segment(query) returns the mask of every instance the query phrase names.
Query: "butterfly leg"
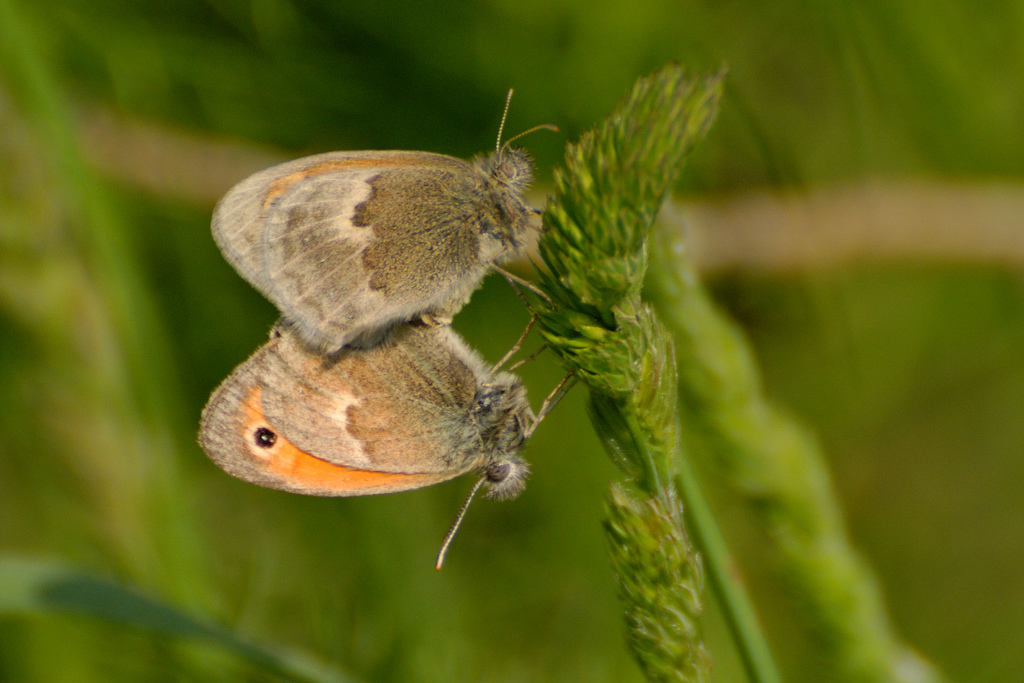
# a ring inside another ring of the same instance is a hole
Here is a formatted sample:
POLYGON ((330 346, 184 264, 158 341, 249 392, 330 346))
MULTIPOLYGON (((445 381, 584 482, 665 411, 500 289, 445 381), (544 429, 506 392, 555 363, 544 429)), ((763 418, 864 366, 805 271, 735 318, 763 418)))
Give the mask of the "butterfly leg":
MULTIPOLYGON (((533 314, 529 322, 518 339, 504 356, 491 368, 491 374, 495 373, 511 359, 520 349, 526 338, 532 329, 537 319, 537 315, 533 314)), ((528 360, 534 358, 546 345, 530 356, 528 360)), ((508 370, 510 371, 527 361, 521 361, 508 370)))
MULTIPOLYGON (((492 263, 491 266, 495 271, 503 275, 524 302, 526 301, 522 294, 516 286, 518 285, 527 289, 550 304, 552 300, 546 293, 531 282, 508 271, 492 263)), ((528 308, 530 307, 528 302, 526 302, 528 308)))
POLYGON ((528 439, 536 429, 540 423, 547 415, 576 384, 579 380, 575 375, 575 370, 567 374, 555 387, 544 400, 539 410, 533 423, 526 431, 525 437, 528 439))
POLYGON ((452 315, 438 311, 422 313, 419 320, 425 325, 431 327, 451 325, 453 319, 452 315))

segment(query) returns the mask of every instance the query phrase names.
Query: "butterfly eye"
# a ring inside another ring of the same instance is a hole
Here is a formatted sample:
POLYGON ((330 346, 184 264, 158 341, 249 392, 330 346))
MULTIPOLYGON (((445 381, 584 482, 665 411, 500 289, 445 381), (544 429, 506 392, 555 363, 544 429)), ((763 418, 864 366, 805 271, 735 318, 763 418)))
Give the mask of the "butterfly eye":
POLYGON ((504 481, 509 476, 511 468, 508 463, 500 463, 492 466, 487 470, 486 475, 487 479, 492 482, 497 483, 504 481))
POLYGON ((256 446, 267 449, 272 447, 277 442, 277 435, 271 430, 265 427, 259 427, 254 434, 256 446))

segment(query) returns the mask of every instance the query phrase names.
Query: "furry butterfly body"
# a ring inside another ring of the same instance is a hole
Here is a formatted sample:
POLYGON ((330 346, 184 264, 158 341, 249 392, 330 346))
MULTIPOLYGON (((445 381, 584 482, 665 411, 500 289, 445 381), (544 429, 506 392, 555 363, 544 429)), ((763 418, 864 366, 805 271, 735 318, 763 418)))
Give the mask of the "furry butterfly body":
POLYGON ((399 327, 373 348, 350 348, 328 357, 311 350, 288 324, 275 327, 271 340, 240 366, 216 389, 202 414, 200 443, 214 462, 233 476, 258 485, 309 495, 348 496, 395 492, 423 487, 474 471, 487 481, 490 497, 510 498, 522 491, 529 468, 517 455, 534 421, 522 383, 508 372, 491 375, 481 358, 448 327, 410 324, 399 327))
POLYGON ((523 255, 531 211, 522 196, 532 179, 533 163, 524 151, 509 148, 473 162, 426 152, 384 151, 336 152, 295 160, 266 169, 239 183, 222 198, 214 212, 212 227, 217 245, 240 274, 276 305, 306 343, 320 352, 332 352, 350 344, 371 346, 394 325, 419 318, 446 322, 465 304, 491 266, 523 255))

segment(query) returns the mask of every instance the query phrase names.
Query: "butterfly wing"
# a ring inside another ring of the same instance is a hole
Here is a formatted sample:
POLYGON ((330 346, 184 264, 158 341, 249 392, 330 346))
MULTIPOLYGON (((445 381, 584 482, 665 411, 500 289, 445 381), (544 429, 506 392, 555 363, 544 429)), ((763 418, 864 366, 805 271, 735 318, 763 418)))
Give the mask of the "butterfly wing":
POLYGON ((418 488, 459 476, 476 467, 473 428, 465 417, 476 388, 475 370, 459 363, 430 337, 448 331, 412 327, 395 342, 371 349, 344 352, 333 360, 309 351, 289 328, 281 328, 280 336, 263 346, 215 391, 203 413, 200 443, 213 460, 230 474, 255 484, 309 495, 346 496, 393 492, 418 488), (412 364, 426 362, 422 371, 412 364))
POLYGON ((363 335, 374 335, 392 324, 437 308, 449 313, 461 306, 485 273, 475 217, 479 212, 480 173, 468 162, 446 156, 419 152, 336 152, 293 161, 260 172, 240 183, 223 198, 214 212, 213 233, 225 256, 247 280, 268 297, 297 328, 304 339, 319 350, 332 351, 363 335))

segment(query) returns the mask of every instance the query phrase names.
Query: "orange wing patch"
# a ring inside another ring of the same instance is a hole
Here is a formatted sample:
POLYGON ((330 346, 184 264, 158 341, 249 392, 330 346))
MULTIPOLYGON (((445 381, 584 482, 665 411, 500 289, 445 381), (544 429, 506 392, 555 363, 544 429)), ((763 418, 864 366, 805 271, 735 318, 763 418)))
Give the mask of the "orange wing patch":
POLYGON ((406 161, 395 159, 361 158, 349 158, 325 161, 308 167, 280 178, 271 184, 268 188, 262 204, 264 209, 273 203, 274 199, 285 191, 295 183, 310 177, 349 168, 362 168, 378 166, 406 166, 410 164, 406 161))
POLYGON ((281 479, 295 490, 335 492, 335 495, 357 495, 363 490, 367 493, 407 490, 424 487, 446 478, 437 474, 380 472, 356 469, 328 462, 297 448, 267 422, 260 405, 260 387, 253 387, 245 403, 246 416, 243 435, 248 451, 256 461, 262 463, 265 471, 281 479))

